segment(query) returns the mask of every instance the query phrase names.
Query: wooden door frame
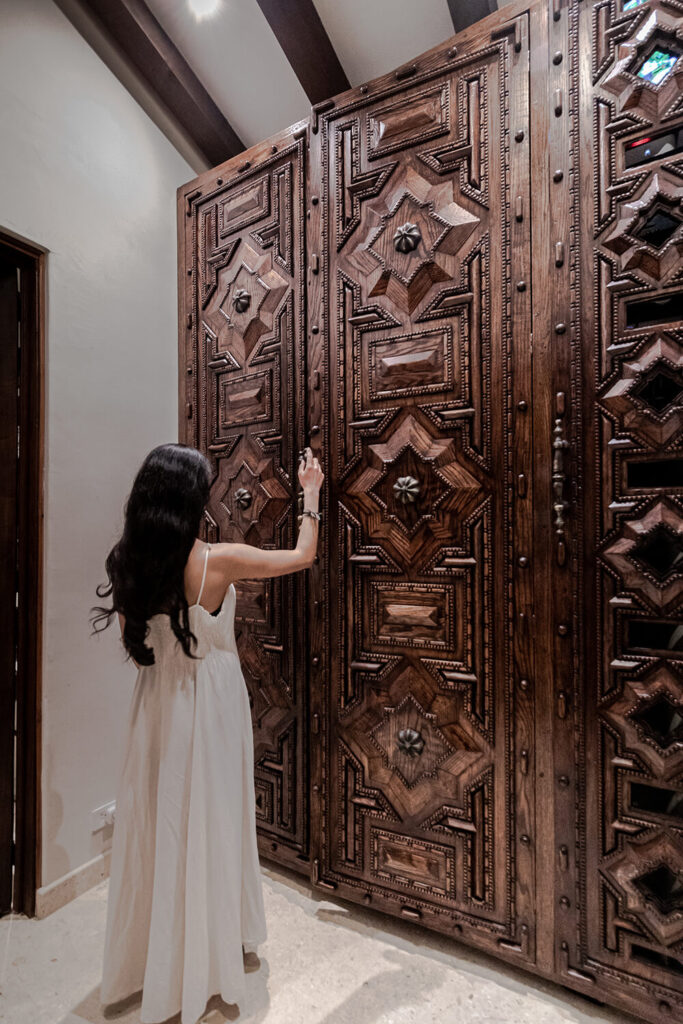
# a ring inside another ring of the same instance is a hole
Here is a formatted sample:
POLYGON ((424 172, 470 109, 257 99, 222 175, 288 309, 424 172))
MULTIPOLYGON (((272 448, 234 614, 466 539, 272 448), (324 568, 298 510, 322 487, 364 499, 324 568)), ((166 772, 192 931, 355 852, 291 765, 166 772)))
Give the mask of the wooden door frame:
POLYGON ((16 794, 16 836, 13 911, 34 916, 40 861, 41 689, 43 601, 44 444, 45 278, 46 251, 5 231, 0 231, 0 244, 12 250, 25 276, 21 302, 22 343, 20 373, 21 397, 19 411, 20 435, 25 441, 20 450, 18 492, 18 587, 24 599, 19 601, 17 628, 18 671, 17 684, 16 794))

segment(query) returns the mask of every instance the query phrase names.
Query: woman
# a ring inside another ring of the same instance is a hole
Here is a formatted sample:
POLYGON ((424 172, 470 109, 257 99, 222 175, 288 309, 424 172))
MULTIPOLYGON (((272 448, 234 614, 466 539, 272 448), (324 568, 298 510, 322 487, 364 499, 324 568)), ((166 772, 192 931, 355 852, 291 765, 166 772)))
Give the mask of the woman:
POLYGON ((127 503, 123 534, 106 559, 108 584, 98 589, 98 597, 112 597, 112 607, 96 609, 95 628, 105 628, 118 612, 124 647, 139 669, 132 705, 124 766, 117 798, 101 999, 108 1006, 142 989, 141 1022, 162 1022, 181 1011, 183 1024, 195 1024, 212 996, 219 994, 226 1003, 240 1004, 245 996, 243 950, 251 951, 267 937, 256 842, 252 736, 249 700, 234 641, 235 581, 279 576, 312 566, 318 535, 318 497, 324 474, 308 448, 297 475, 304 492, 304 509, 295 549, 265 551, 245 544, 208 544, 197 538, 209 494, 210 466, 194 448, 169 443, 152 450, 140 468, 127 503))

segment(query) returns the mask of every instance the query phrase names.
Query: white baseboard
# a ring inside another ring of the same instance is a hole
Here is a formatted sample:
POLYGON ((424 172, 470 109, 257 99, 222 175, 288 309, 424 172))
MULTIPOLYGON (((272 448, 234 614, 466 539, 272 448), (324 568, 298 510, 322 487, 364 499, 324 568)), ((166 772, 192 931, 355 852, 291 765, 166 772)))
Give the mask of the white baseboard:
POLYGON ((36 911, 35 916, 40 919, 47 917, 109 876, 110 868, 111 851, 106 851, 84 864, 46 886, 39 888, 36 893, 36 911))

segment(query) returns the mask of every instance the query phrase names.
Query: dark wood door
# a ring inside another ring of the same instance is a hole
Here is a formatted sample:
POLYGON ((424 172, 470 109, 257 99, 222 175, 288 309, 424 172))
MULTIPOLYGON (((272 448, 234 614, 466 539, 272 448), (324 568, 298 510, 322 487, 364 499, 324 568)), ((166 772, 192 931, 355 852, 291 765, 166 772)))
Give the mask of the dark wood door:
POLYGON ((312 109, 305 153, 303 124, 181 189, 181 434, 210 454, 216 470, 207 533, 269 545, 294 541, 295 455, 308 438, 326 465, 320 556, 305 596, 302 578, 243 588, 240 598, 241 653, 253 700, 262 852, 300 866, 310 847, 312 881, 319 887, 456 936, 654 1022, 683 1019, 683 475, 683 116, 680 100, 683 66, 679 0, 556 0, 524 6, 521 0, 406 66, 312 109))
MULTIPOLYGON (((296 138, 289 132, 206 174, 179 192, 179 220, 181 239, 181 436, 207 454, 215 468, 205 530, 210 540, 247 542, 265 548, 293 547, 297 531, 297 454, 304 447, 303 358, 303 260, 304 144, 301 131, 296 138)), ((236 622, 240 658, 250 694, 254 727, 257 819, 262 851, 300 868, 307 858, 308 812, 307 806, 306 663, 300 655, 306 643, 305 575, 239 583, 236 622)))
POLYGON ((683 287, 683 71, 680 4, 654 0, 644 5, 602 1, 570 11, 569 36, 579 123, 574 128, 582 180, 592 184, 592 203, 576 202, 574 218, 582 250, 573 289, 575 320, 572 384, 577 486, 568 512, 583 558, 576 568, 574 588, 581 598, 574 689, 567 688, 578 711, 573 745, 579 798, 575 820, 578 919, 560 924, 562 970, 575 973, 588 990, 604 992, 650 1020, 683 1020, 683 287))
POLYGON ((322 730, 315 774, 317 838, 313 878, 322 886, 518 958, 534 959, 533 707, 530 689, 530 543, 533 507, 528 450, 530 439, 528 17, 526 13, 508 24, 469 35, 346 97, 314 118, 311 149, 312 199, 310 245, 322 236, 320 271, 312 277, 310 359, 314 377, 310 412, 329 471, 325 495, 326 559, 315 579, 319 603, 312 683, 315 723, 322 730), (318 399, 317 374, 326 382, 327 402, 318 399))
POLYGON ((12 888, 14 832, 14 790, 15 786, 14 731, 16 688, 17 622, 16 604, 17 582, 18 436, 19 414, 18 390, 19 370, 19 294, 17 261, 0 244, 0 914, 6 913, 12 908, 12 888))

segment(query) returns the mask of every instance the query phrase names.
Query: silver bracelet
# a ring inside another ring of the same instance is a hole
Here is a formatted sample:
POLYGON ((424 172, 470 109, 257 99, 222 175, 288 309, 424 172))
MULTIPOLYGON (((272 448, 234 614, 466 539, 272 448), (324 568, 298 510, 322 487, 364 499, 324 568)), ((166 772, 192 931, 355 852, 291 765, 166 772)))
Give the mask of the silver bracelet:
POLYGON ((307 516, 319 522, 321 520, 321 516, 319 513, 309 509, 303 509, 301 515, 302 516, 307 516))

